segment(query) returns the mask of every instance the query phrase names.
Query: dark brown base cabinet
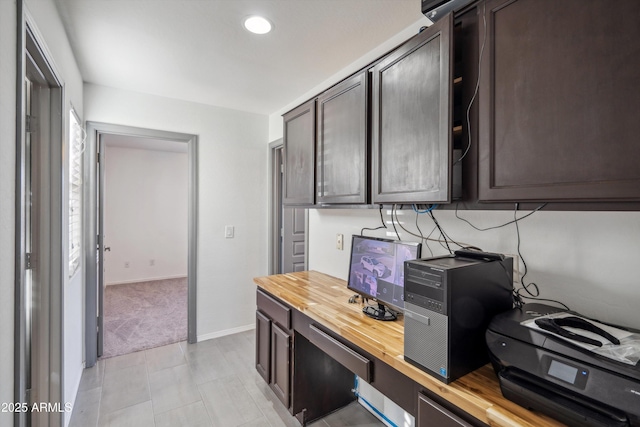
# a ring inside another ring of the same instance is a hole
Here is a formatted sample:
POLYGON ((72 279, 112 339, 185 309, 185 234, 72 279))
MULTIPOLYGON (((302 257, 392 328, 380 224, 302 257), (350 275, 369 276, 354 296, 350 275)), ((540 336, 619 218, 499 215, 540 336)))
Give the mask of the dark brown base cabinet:
POLYGON ((258 310, 256 313, 256 370, 268 384, 271 380, 271 320, 258 310))
POLYGON ((291 344, 292 338, 290 330, 291 324, 291 309, 262 292, 258 292, 258 310, 256 314, 256 368, 258 372, 270 386, 278 398, 285 406, 289 408, 290 400, 291 372, 291 344))
POLYGON ((472 427, 473 425, 464 420, 454 413, 430 399, 420 392, 418 395, 418 415, 416 425, 418 427, 472 427))
POLYGON ((271 333, 271 372, 272 378, 271 383, 271 387, 275 394, 283 403, 287 407, 289 406, 290 392, 291 372, 290 368, 291 356, 291 343, 292 337, 285 331, 273 323, 271 333))
POLYGON ((256 320, 256 369, 287 409, 303 426, 355 401, 354 385, 355 375, 369 384, 416 418, 416 426, 484 426, 481 422, 449 405, 449 409, 427 396, 419 384, 380 360, 325 328, 299 311, 291 308, 278 299, 258 289, 256 320))

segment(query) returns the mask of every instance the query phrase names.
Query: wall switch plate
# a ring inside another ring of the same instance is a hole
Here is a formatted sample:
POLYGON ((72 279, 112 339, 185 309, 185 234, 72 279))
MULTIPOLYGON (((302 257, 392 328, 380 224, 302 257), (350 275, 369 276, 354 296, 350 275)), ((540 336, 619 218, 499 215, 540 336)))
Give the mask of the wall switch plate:
POLYGON ((227 225, 229 226, 225 226, 225 238, 234 238, 234 226, 233 226, 227 225))
POLYGON ((336 249, 341 250, 343 250, 343 242, 344 242, 343 238, 343 234, 337 234, 336 237, 336 249))

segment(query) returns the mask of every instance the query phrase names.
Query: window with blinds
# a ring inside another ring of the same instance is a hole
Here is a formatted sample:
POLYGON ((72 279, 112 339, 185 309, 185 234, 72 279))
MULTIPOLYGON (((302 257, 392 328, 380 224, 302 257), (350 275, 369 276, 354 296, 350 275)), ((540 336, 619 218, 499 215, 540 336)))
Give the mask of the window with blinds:
POLYGON ((69 277, 73 276, 77 270, 80 264, 80 260, 82 244, 82 179, 83 175, 82 164, 82 160, 86 136, 85 132, 79 122, 78 118, 73 110, 71 110, 70 118, 69 137, 69 153, 70 157, 69 162, 69 277))

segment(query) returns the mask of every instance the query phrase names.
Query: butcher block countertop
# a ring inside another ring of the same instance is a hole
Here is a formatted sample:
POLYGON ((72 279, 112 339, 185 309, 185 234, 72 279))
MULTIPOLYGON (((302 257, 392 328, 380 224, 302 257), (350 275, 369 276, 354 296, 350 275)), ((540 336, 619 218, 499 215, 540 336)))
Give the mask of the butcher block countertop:
POLYGON ((447 385, 405 361, 403 357, 404 343, 404 317, 392 322, 377 321, 366 316, 361 312, 362 303, 351 304, 347 301, 354 293, 348 290, 345 281, 316 271, 300 272, 254 278, 259 288, 275 296, 341 337, 374 356, 459 408, 490 426, 529 426, 533 427, 552 426, 563 426, 559 422, 539 413, 530 411, 503 398, 494 371, 489 364, 447 385))

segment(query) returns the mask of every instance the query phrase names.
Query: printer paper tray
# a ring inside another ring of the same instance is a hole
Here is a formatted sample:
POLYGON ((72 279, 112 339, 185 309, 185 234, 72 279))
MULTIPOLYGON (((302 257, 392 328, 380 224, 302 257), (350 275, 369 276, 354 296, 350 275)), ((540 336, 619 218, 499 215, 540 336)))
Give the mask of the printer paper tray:
POLYGON ((546 414, 570 426, 580 427, 589 426, 597 427, 630 426, 629 420, 623 412, 618 410, 593 403, 555 388, 552 390, 538 379, 528 374, 509 368, 500 372, 498 376, 502 392, 504 397, 520 405, 546 414))

